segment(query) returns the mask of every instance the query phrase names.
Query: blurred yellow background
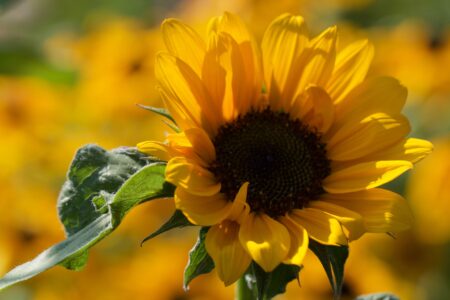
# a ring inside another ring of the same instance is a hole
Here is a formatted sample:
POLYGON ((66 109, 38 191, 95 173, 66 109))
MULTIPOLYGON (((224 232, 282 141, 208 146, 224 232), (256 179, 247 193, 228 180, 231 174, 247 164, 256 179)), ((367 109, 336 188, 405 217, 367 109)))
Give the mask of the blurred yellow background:
MULTIPOLYGON (((450 299, 450 6, 447 0, 422 1, 418 0, 282 0, 274 1, 250 0, 132 1, 8 0, 0 3, 0 276, 16 265, 31 259, 41 251, 64 238, 63 229, 57 218, 56 200, 70 162, 77 148, 90 142, 109 149, 124 145, 132 146, 141 140, 162 139, 167 128, 160 118, 137 107, 137 103, 155 106, 162 105, 155 88, 153 65, 155 53, 164 48, 158 26, 165 17, 179 17, 202 32, 208 19, 227 10, 240 14, 259 39, 271 20, 283 12, 304 15, 313 34, 332 24, 337 24, 342 36, 340 46, 360 38, 369 38, 375 45, 376 54, 370 75, 388 75, 396 77, 408 87, 409 95, 406 113, 410 118, 415 136, 434 140, 436 151, 413 171, 387 187, 405 195, 410 202, 415 219, 415 227, 393 239, 388 236, 368 235, 352 244, 346 269, 343 299, 353 299, 360 294, 389 291, 405 299, 450 299)), ((157 200, 134 209, 116 232, 91 250, 87 267, 82 272, 71 272, 58 267, 0 293, 0 300, 57 299, 155 299, 160 300, 203 299, 233 299, 233 287, 225 288, 213 272, 195 279, 187 293, 182 290, 183 271, 188 259, 187 253, 196 241, 197 229, 174 230, 139 246, 141 240, 166 220, 174 209, 172 201, 157 200)), ((290 283, 286 294, 276 299, 331 299, 331 289, 320 262, 309 252, 300 276, 301 287, 296 281, 290 283)))

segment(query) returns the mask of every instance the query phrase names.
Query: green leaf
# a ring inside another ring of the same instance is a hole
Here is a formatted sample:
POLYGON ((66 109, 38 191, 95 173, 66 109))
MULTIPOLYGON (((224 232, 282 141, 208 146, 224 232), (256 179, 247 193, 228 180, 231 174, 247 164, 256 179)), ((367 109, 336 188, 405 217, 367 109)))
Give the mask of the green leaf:
POLYGON ((267 285, 266 292, 266 299, 270 299, 279 294, 285 293, 287 284, 291 281, 296 279, 298 282, 298 278, 301 267, 295 265, 291 265, 281 264, 273 271, 269 275, 270 277, 267 285))
POLYGON ((193 224, 189 222, 189 221, 180 210, 175 210, 174 214, 171 217, 167 222, 162 225, 159 229, 152 233, 148 236, 141 242, 141 247, 143 243, 144 243, 148 240, 153 238, 165 232, 175 228, 181 228, 187 226, 192 226, 193 224))
POLYGON ((66 260, 67 258, 76 256, 79 253, 86 253, 86 250, 110 233, 113 229, 111 223, 111 216, 107 214, 101 216, 85 227, 64 241, 51 247, 43 252, 34 259, 15 268, 0 279, 0 290, 19 282, 23 281, 35 276, 44 271, 66 260))
POLYGON ((400 300, 399 298, 394 295, 386 293, 376 293, 378 294, 374 294, 358 296, 355 300, 400 300))
POLYGON ((298 278, 301 267, 294 265, 281 264, 271 272, 267 273, 260 266, 254 262, 252 262, 249 268, 246 272, 244 276, 247 286, 251 290, 254 299, 263 300, 271 299, 277 295, 285 292, 287 284, 291 281, 298 278))
POLYGON ((331 284, 333 291, 335 300, 339 298, 342 292, 342 289, 344 277, 344 266, 349 253, 347 246, 330 246, 321 244, 313 240, 309 240, 309 247, 319 259, 326 272, 328 278, 331 284))
POLYGON ((209 227, 202 227, 200 230, 198 239, 192 250, 189 253, 189 260, 184 273, 184 287, 186 291, 190 282, 195 278, 200 275, 205 274, 211 272, 214 268, 214 263, 212 259, 207 252, 204 243, 209 227))
POLYGON ((59 264, 63 266, 67 269, 75 271, 79 271, 83 269, 87 262, 88 261, 89 253, 88 251, 80 251, 69 257, 63 260, 63 261, 59 264))
POLYGON ((132 176, 129 180, 125 182, 112 200, 110 204, 111 213, 113 217, 113 225, 118 225, 127 212, 134 206, 140 203, 159 198, 172 197, 174 193, 175 188, 172 184, 165 182, 165 164, 161 163, 154 163, 150 169, 145 167, 141 171, 132 176))
POLYGON ((119 224, 128 211, 137 204, 159 197, 173 197, 173 187, 164 181, 164 174, 165 166, 160 163, 150 163, 142 154, 131 148, 121 148, 110 151, 106 151, 97 146, 88 145, 78 151, 70 168, 67 181, 64 185, 59 200, 59 215, 67 233, 67 239, 43 252, 31 261, 17 267, 0 279, 0 290, 13 284, 30 278, 54 266, 59 264, 73 270, 79 270, 87 263, 88 249, 112 232, 119 224))
POLYGON ((66 181, 63 186, 58 199, 58 210, 59 218, 64 226, 67 236, 69 236, 79 231, 101 215, 108 212, 108 205, 115 193, 130 176, 150 162, 145 155, 132 148, 120 148, 109 151, 107 151, 96 145, 86 145, 78 150, 70 166, 66 181))

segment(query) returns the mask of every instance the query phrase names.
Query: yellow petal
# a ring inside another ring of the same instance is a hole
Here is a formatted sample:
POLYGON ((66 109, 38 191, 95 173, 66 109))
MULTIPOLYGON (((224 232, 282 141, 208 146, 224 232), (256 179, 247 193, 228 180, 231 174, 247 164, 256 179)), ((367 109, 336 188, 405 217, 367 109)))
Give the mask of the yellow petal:
POLYGON ((295 222, 288 216, 280 217, 280 221, 287 229, 289 233, 290 237, 290 249, 288 253, 287 258, 284 263, 288 264, 292 264, 302 266, 304 258, 308 249, 309 241, 308 235, 306 230, 302 226, 295 222))
POLYGON ((297 98, 293 105, 290 115, 295 118, 299 118, 304 123, 316 129, 322 133, 326 132, 330 127, 333 121, 334 111, 334 106, 331 99, 323 89, 317 86, 309 86, 301 96, 297 98))
POLYGON ((227 219, 238 222, 240 224, 246 219, 250 211, 250 208, 246 201, 249 182, 245 182, 240 188, 234 199, 232 207, 227 219))
MULTIPOLYGON (((228 34, 237 42, 243 59, 244 67, 246 74, 245 78, 247 87, 249 88, 248 100, 244 102, 247 103, 251 106, 256 106, 262 86, 262 77, 261 56, 259 52, 259 48, 253 37, 240 17, 234 14, 226 12, 220 17, 214 18, 210 21, 208 31, 216 33, 224 32, 228 34)), ((248 109, 244 107, 243 110, 248 109)))
POLYGON ((308 58, 302 74, 298 88, 298 92, 302 92, 308 85, 313 84, 325 87, 331 75, 335 63, 336 53, 336 45, 337 31, 335 25, 325 30, 317 37, 312 40, 307 48, 310 48, 308 58))
POLYGON ((321 200, 341 206, 358 213, 363 217, 367 232, 381 233, 386 232, 396 233, 408 229, 412 222, 412 216, 406 200, 399 195, 390 191, 378 188, 346 194, 326 194, 321 197, 321 200))
POLYGON ((393 160, 391 161, 375 161, 360 163, 349 167, 345 167, 339 170, 333 170, 331 174, 323 180, 323 188, 330 193, 347 193, 374 188, 393 180, 406 171, 412 168, 413 166, 410 162, 401 160, 393 160))
POLYGON ((206 49, 205 43, 199 35, 192 28, 178 20, 170 18, 165 20, 162 24, 163 37, 168 51, 173 55, 179 58, 188 64, 197 74, 201 74, 202 65, 206 49))
POLYGON ((336 105, 336 116, 335 123, 341 127, 342 123, 346 123, 353 119, 358 121, 372 114, 381 112, 392 116, 399 115, 406 101, 407 93, 406 88, 400 84, 398 80, 390 77, 377 77, 364 81, 353 89, 343 100, 336 105))
POLYGON ((188 160, 184 157, 174 157, 168 162, 165 173, 166 180, 178 187, 182 187, 192 194, 202 196, 212 196, 220 192, 221 184, 216 181, 216 180, 211 172, 196 164, 188 160))
POLYGON ((165 106, 167 108, 179 127, 185 129, 199 126, 196 121, 193 115, 189 112, 184 104, 178 101, 174 101, 174 97, 171 93, 167 93, 164 89, 158 86, 156 88, 161 96, 165 106))
POLYGON ((206 236, 205 243, 206 250, 214 261, 215 268, 221 280, 228 286, 240 278, 250 265, 251 259, 240 243, 238 235, 239 235, 239 224, 235 222, 227 220, 210 228, 206 236))
POLYGON ((175 204, 177 209, 181 210, 191 223, 203 226, 209 226, 218 224, 224 220, 230 212, 232 206, 232 202, 228 201, 223 194, 216 194, 212 196, 200 196, 191 194, 181 187, 177 187, 174 196, 175 204))
POLYGON ((165 161, 166 161, 170 160, 171 156, 170 154, 170 150, 168 146, 162 143, 154 141, 145 141, 138 144, 137 143, 137 147, 138 151, 145 153, 145 154, 153 156, 165 161))
POLYGON ((180 156, 184 157, 193 162, 207 169, 210 165, 210 162, 215 159, 215 151, 214 146, 211 150, 210 140, 208 144, 209 137, 205 137, 206 133, 201 129, 196 127, 192 127, 185 130, 185 131, 178 133, 174 133, 167 135, 168 149, 171 157, 180 156), (194 147, 193 142, 196 146, 194 147), (193 141, 192 143, 190 139, 193 141))
POLYGON ((243 246, 253 259, 257 263, 267 272, 271 272, 276 267, 283 261, 285 260, 290 248, 290 237, 286 227, 265 214, 251 213, 241 225, 239 233, 239 238, 243 246))
POLYGON ((191 121, 187 124, 185 123, 186 119, 182 117, 182 120, 175 119, 182 129, 188 129, 184 126, 205 128, 208 133, 214 133, 218 125, 217 120, 219 115, 215 106, 210 104, 210 97, 202 82, 196 73, 183 61, 169 54, 160 53, 156 58, 155 75, 161 88, 164 92, 163 96, 166 102, 174 102, 168 106, 169 111, 175 107, 176 112, 174 118, 178 117, 180 113, 185 116, 191 121))
MULTIPOLYGON (((166 139, 171 147, 181 149, 188 148, 192 148, 192 144, 187 137, 185 133, 187 130, 186 131, 175 133, 168 134, 166 139)), ((196 128, 198 127, 193 127, 196 128)))
POLYGON ((366 40, 362 40, 351 44, 338 53, 334 69, 326 89, 333 100, 337 103, 341 101, 352 89, 364 80, 373 58, 374 53, 373 46, 366 40))
POLYGON ((217 34, 213 33, 209 36, 207 53, 205 57, 205 62, 203 70, 202 77, 214 103, 218 106, 221 111, 221 119, 230 120, 237 116, 240 113, 246 113, 250 105, 249 99, 254 91, 252 88, 246 85, 248 77, 243 58, 238 44, 230 35, 224 32, 221 32, 217 34))
POLYGON ((208 25, 208 34, 214 33, 225 32, 229 34, 232 38, 240 44, 244 42, 253 40, 253 38, 246 26, 242 20, 239 16, 229 12, 225 12, 222 16, 213 18, 210 21, 208 25))
POLYGON ((289 14, 284 14, 277 18, 270 24, 263 37, 262 44, 264 74, 267 88, 269 92, 269 101, 273 109, 288 109, 292 100, 293 94, 301 75, 298 66, 298 61, 309 41, 308 32, 304 19, 300 16, 293 16, 289 14))
POLYGON ((428 155, 433 151, 433 145, 430 141, 414 138, 407 138, 389 148, 383 150, 373 154, 370 156, 370 160, 405 160, 414 163, 418 162, 428 155))
POLYGON ((366 231, 363 218, 360 214, 344 207, 342 207, 326 201, 322 201, 322 195, 319 200, 313 201, 310 202, 309 207, 317 209, 322 211, 339 221, 348 240, 351 241, 355 240, 361 237, 366 231))
POLYGON ((196 154, 206 162, 210 163, 215 160, 216 156, 215 148, 209 137, 203 129, 199 128, 191 128, 184 131, 185 136, 190 142, 196 154))
POLYGON ((341 225, 338 220, 329 214, 314 208, 305 208, 301 209, 295 209, 288 214, 291 220, 306 229, 309 237, 323 244, 330 245, 347 245, 348 241, 341 225))
POLYGON ((410 126, 407 118, 402 115, 390 116, 384 113, 376 113, 365 118, 355 124, 350 122, 346 124, 333 136, 327 142, 327 154, 330 159, 340 161, 351 160, 361 158, 370 154, 379 152, 400 141, 410 132, 410 126))

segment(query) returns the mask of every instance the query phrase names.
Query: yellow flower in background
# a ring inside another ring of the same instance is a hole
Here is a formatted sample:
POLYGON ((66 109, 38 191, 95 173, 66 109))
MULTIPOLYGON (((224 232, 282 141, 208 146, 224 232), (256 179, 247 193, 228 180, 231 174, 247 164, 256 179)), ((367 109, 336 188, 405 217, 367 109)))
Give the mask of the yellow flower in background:
POLYGON ((435 150, 432 156, 412 173, 407 185, 407 193, 416 222, 414 229, 418 236, 419 241, 429 244, 441 244, 450 241, 450 221, 448 217, 450 213, 450 147, 450 139, 446 137, 435 141, 435 150), (433 231, 428 229, 433 227, 433 231))
POLYGON ((151 81, 154 77, 154 56, 161 42, 155 30, 145 28, 137 21, 129 19, 118 19, 106 22, 96 27, 85 36, 73 42, 75 63, 80 71, 80 79, 78 87, 80 94, 80 99, 85 99, 86 105, 90 105, 89 110, 93 111, 100 110, 104 113, 122 115, 125 108, 128 116, 135 108, 135 104, 144 101, 157 100, 156 94, 151 85, 151 81))
POLYGON ((154 57, 162 42, 161 38, 153 27, 147 28, 137 20, 124 18, 114 18, 103 21, 88 29, 86 34, 76 37, 68 33, 62 33, 49 39, 46 44, 47 53, 49 57, 60 64, 73 66, 78 74, 76 84, 73 89, 71 96, 73 102, 71 120, 76 128, 84 127, 85 132, 97 133, 98 137, 89 140, 98 142, 107 147, 114 147, 120 144, 132 145, 138 141, 143 127, 156 138, 164 138, 163 132, 154 128, 161 128, 163 124, 160 119, 154 116, 150 117, 147 111, 137 107, 136 104, 145 103, 157 106, 162 104, 154 85, 154 57))
POLYGON ((393 28, 388 30, 383 28, 373 29, 373 38, 378 51, 375 57, 372 72, 376 74, 387 74, 399 78, 409 89, 412 95, 411 100, 435 100, 432 98, 441 97, 449 98, 450 92, 450 74, 441 70, 450 68, 450 35, 443 32, 439 35, 433 36, 431 32, 420 23, 409 21, 400 24, 393 28))
POLYGON ((226 12, 222 17, 213 18, 209 24, 206 42, 190 27, 174 19, 166 20, 161 27, 168 52, 157 55, 155 68, 161 96, 181 131, 168 135, 165 143, 148 141, 137 145, 141 151, 167 160, 166 180, 176 186, 175 204, 193 224, 210 227, 205 242, 207 251, 213 259, 220 278, 228 285, 238 279, 253 260, 269 273, 281 262, 301 265, 311 239, 327 245, 346 245, 366 232, 397 232, 410 227, 410 215, 405 200, 399 195, 377 187, 398 177, 431 151, 432 146, 428 141, 406 137, 410 129, 408 121, 401 113, 408 92, 395 79, 384 77, 364 80, 374 52, 368 41, 359 41, 336 53, 337 27, 330 27, 316 37, 310 38, 303 18, 286 14, 276 18, 266 31, 262 41, 262 54, 243 22, 235 15, 226 12))
POLYGON ((317 1, 303 0, 286 0, 272 1, 250 0, 230 0, 226 1, 216 0, 184 0, 179 2, 176 9, 172 13, 178 17, 186 20, 196 28, 198 24, 198 20, 202 22, 207 19, 213 14, 219 14, 225 11, 232 11, 247 18, 252 27, 253 33, 259 37, 267 26, 267 20, 273 19, 285 12, 296 12, 301 11, 304 17, 316 24, 323 24, 331 19, 335 20, 337 15, 342 10, 367 6, 374 0, 321 0, 317 1))

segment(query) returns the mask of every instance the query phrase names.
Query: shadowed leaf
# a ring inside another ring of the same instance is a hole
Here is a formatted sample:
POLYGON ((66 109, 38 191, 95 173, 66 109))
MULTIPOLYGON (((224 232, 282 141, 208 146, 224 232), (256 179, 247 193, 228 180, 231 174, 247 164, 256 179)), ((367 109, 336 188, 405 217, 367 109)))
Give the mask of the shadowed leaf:
POLYGON ((332 286, 333 291, 335 299, 339 299, 342 292, 342 289, 344 277, 344 266, 349 253, 347 246, 330 246, 321 244, 313 240, 310 240, 309 247, 319 259, 326 272, 328 278, 332 286))
POLYGON ((200 230, 198 239, 192 250, 189 253, 189 260, 184 273, 184 288, 187 290, 190 282, 199 275, 204 274, 211 272, 214 268, 214 263, 212 259, 207 252, 204 243, 209 227, 202 227, 200 230))
POLYGON ((253 295, 254 299, 261 300, 267 300, 271 299, 277 295, 285 292, 287 284, 293 280, 298 278, 299 273, 301 269, 300 266, 281 264, 271 272, 267 273, 258 265, 253 261, 244 276, 247 285, 253 295))
POLYGON ((180 210, 175 210, 174 214, 171 217, 167 222, 162 225, 159 229, 152 233, 144 239, 141 243, 141 245, 150 239, 151 239, 165 232, 175 228, 181 228, 187 226, 193 226, 180 210))

